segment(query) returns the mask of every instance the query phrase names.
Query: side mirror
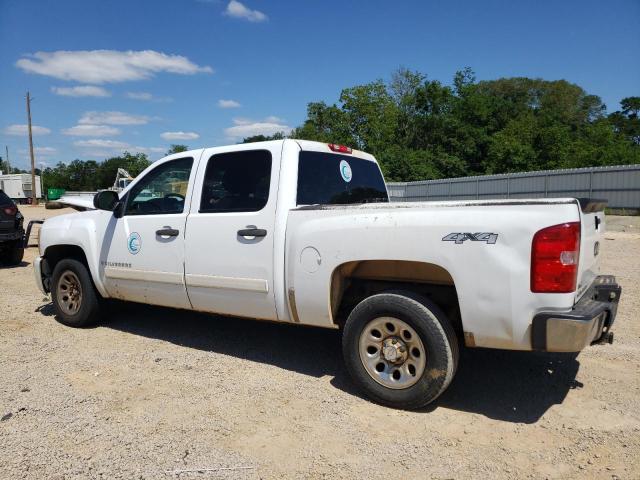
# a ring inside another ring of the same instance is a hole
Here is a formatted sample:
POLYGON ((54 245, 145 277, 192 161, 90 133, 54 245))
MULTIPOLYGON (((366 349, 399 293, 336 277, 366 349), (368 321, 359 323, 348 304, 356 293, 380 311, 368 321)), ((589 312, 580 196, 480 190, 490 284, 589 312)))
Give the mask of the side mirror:
POLYGON ((119 200, 118 194, 114 191, 109 190, 105 190, 97 193, 94 197, 93 204, 96 209, 109 211, 113 211, 115 207, 119 200))

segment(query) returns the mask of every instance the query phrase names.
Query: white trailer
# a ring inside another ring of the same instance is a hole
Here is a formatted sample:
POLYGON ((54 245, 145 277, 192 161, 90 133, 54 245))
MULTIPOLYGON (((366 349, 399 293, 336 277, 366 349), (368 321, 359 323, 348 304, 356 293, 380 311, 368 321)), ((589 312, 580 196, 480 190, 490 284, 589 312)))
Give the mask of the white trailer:
MULTIPOLYGON (((4 191, 14 202, 21 204, 28 203, 32 195, 32 181, 31 174, 7 174, 3 175, 0 171, 0 190, 4 191)), ((35 175, 36 191, 36 197, 41 200, 42 197, 42 185, 40 175, 35 175)))

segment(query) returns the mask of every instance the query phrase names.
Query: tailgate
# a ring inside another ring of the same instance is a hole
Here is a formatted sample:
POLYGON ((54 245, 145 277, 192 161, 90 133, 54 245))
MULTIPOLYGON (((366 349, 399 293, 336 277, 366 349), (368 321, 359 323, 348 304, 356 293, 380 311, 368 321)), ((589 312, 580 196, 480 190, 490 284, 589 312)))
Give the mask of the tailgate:
POLYGON ((607 200, 585 199, 578 199, 581 218, 581 237, 580 254, 578 270, 578 280, 576 300, 577 302, 583 294, 589 287, 599 273, 599 253, 605 229, 605 215, 604 210, 607 204, 607 200))

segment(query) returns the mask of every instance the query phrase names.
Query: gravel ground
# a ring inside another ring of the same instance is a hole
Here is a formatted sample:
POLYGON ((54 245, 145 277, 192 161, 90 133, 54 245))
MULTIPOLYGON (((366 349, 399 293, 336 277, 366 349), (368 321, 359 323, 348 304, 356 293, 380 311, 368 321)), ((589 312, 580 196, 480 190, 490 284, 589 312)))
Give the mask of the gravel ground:
MULTIPOLYGON (((640 330, 635 313, 640 307, 640 218, 611 216, 602 251, 602 271, 616 274, 624 290, 616 325, 614 344, 589 348, 579 355, 560 355, 469 349, 463 351, 459 371, 449 390, 430 409, 419 412, 396 411, 367 402, 353 389, 342 365, 339 334, 334 331, 270 324, 135 305, 123 305, 95 329, 70 329, 55 321, 50 303, 35 287, 31 265, 37 248, 28 248, 22 266, 0 270, 0 478, 129 478, 249 478, 498 478, 565 478, 640 479, 640 330), (198 473, 177 471, 201 468, 216 469, 198 473)), ((24 206, 23 213, 30 219, 63 212, 24 206)))

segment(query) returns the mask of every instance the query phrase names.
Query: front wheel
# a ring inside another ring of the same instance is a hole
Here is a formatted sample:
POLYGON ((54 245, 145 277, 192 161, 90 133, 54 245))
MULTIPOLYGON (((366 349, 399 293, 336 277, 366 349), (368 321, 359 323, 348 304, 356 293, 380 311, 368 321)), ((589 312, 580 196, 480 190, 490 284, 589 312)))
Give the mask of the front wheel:
POLYGON ((79 261, 72 259, 63 259, 57 263, 52 274, 51 289, 52 300, 57 316, 58 321, 66 325, 74 327, 83 327, 95 323, 100 315, 99 295, 95 289, 89 272, 86 266, 79 261))
POLYGON ((397 408, 412 409, 423 407, 437 398, 451 384, 458 362, 458 345, 456 336, 450 323, 438 307, 427 299, 409 292, 394 292, 374 295, 360 302, 349 315, 343 332, 343 353, 347 369, 357 386, 376 402, 397 408))

